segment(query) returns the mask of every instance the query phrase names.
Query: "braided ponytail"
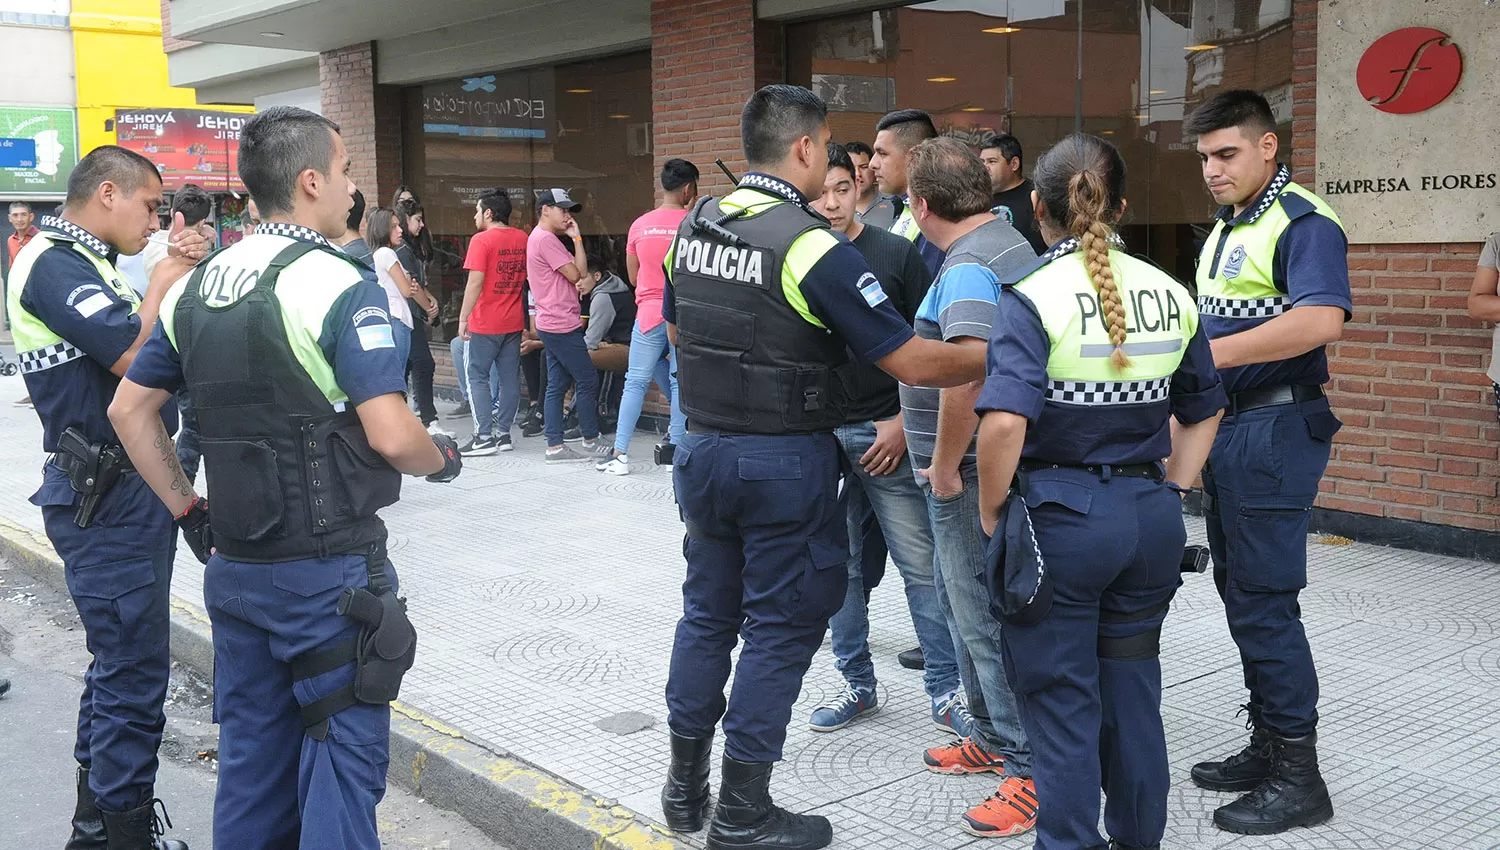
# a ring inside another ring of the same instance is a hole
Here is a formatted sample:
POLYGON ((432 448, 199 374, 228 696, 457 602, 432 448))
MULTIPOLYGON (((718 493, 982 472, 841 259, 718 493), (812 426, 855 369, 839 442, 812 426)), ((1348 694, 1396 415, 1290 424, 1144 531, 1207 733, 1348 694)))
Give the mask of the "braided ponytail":
POLYGON ((1117 370, 1125 370, 1131 363, 1124 350, 1127 322, 1123 299, 1110 262, 1110 249, 1114 225, 1123 211, 1124 162, 1117 149, 1106 141, 1094 136, 1075 134, 1057 144, 1038 161, 1034 179, 1048 221, 1054 228, 1077 238, 1084 252, 1088 275, 1097 294, 1113 350, 1110 361, 1117 370))

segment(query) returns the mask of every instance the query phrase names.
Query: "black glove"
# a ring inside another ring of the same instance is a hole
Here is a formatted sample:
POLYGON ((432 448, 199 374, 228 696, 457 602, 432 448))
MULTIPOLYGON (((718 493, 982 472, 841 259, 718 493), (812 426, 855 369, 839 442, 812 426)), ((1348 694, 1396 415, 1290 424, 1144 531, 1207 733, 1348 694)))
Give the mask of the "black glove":
POLYGON ((182 532, 183 538, 198 560, 203 564, 207 564, 213 551, 213 538, 209 519, 208 504, 205 498, 195 497, 187 510, 174 520, 182 532))
POLYGON ((455 479, 459 474, 462 468, 462 461, 457 443, 453 438, 445 435, 433 435, 432 440, 444 458, 444 468, 439 472, 425 477, 427 480, 436 483, 446 483, 455 479))

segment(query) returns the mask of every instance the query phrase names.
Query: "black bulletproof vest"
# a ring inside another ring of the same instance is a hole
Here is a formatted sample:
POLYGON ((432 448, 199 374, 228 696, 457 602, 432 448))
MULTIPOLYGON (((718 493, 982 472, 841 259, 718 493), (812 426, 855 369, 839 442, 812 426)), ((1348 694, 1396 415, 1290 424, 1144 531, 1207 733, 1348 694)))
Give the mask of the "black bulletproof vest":
POLYGON ((298 241, 279 253, 249 291, 228 307, 209 306, 201 300, 200 283, 213 258, 200 263, 175 309, 176 344, 187 386, 197 413, 215 546, 226 558, 257 563, 350 553, 366 553, 385 542, 386 528, 375 512, 399 500, 400 476, 371 446, 354 410, 335 410, 301 364, 290 346, 275 288, 279 273, 303 255, 320 250, 354 264, 338 251, 298 241))
POLYGON ((848 361, 844 342, 833 334, 808 322, 787 300, 782 285, 782 267, 791 244, 802 234, 825 225, 796 205, 782 201, 751 217, 724 220, 718 202, 709 200, 684 220, 676 241, 671 280, 677 317, 679 390, 682 409, 693 424, 741 433, 777 435, 828 432, 843 424, 846 394, 844 368, 848 361), (692 225, 697 217, 721 223, 722 228, 743 241, 738 245, 692 225))
POLYGON ((632 338, 633 327, 637 316, 637 308, 634 291, 625 291, 604 293, 612 300, 615 313, 615 317, 605 335, 606 340, 614 343, 629 344, 632 338))

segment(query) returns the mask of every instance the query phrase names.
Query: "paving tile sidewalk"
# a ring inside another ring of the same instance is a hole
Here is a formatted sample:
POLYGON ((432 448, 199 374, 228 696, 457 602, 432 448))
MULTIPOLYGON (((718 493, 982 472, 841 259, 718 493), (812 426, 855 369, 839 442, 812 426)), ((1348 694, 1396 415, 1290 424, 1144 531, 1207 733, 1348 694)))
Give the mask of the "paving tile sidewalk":
MULTIPOLYGON (((421 637, 418 661, 404 686, 403 701, 488 743, 654 820, 667 749, 663 692, 674 625, 680 612, 681 536, 668 472, 637 462, 628 477, 607 477, 587 465, 547 466, 541 440, 516 437, 517 452, 468 460, 462 478, 447 486, 409 479, 401 503, 383 513, 392 532, 390 550, 421 637)), ((1267 838, 1234 837, 1211 826, 1210 811, 1231 797, 1197 790, 1185 779, 1190 763, 1234 751, 1246 735, 1233 716, 1243 695, 1238 662, 1209 576, 1187 576, 1163 636, 1164 712, 1174 782, 1165 848, 1500 848, 1500 728, 1491 709, 1500 690, 1500 566, 1376 547, 1312 545, 1311 587, 1303 596, 1305 617, 1322 681, 1322 758, 1339 814, 1325 826, 1267 838)), ((894 655, 915 642, 894 570, 871 602, 871 640, 884 701, 880 714, 840 732, 822 735, 806 729, 807 713, 842 687, 826 643, 806 680, 774 788, 779 803, 830 816, 841 848, 1030 847, 1031 838, 978 840, 957 829, 958 816, 994 788, 986 778, 936 776, 921 769, 921 750, 946 740, 928 721, 919 673, 899 668, 894 655)), ((9 403, 25 394, 20 378, 0 378, 0 516, 40 532, 41 513, 28 503, 43 462, 35 413, 9 403)), ((201 608, 201 567, 182 549, 173 589, 179 599, 201 608)), ((1202 538, 1201 522, 1189 520, 1190 535, 1202 538)), ((448 421, 450 429, 467 433, 466 421, 448 421)))

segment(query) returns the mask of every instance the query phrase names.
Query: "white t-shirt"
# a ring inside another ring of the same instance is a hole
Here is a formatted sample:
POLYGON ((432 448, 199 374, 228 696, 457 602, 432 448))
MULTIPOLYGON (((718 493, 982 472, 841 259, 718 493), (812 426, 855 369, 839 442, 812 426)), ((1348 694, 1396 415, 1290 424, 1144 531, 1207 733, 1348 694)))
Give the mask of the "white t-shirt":
MULTIPOLYGON (((1484 244, 1479 261, 1478 266, 1491 269, 1500 269, 1500 231, 1490 235, 1484 244)), ((1491 363, 1487 375, 1493 383, 1500 384, 1500 324, 1497 324, 1493 334, 1491 363)))
POLYGON ((373 261, 379 282, 386 292, 390 315, 398 319, 409 329, 414 329, 414 324, 406 296, 389 271, 393 265, 400 267, 400 262, 394 250, 388 247, 381 247, 374 252, 373 261))

